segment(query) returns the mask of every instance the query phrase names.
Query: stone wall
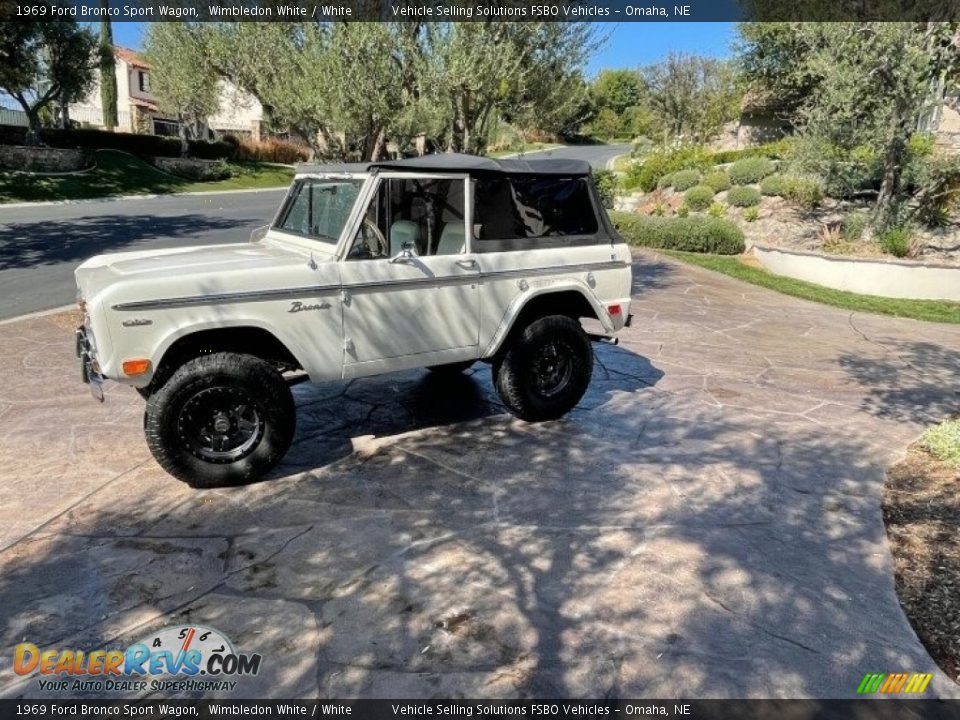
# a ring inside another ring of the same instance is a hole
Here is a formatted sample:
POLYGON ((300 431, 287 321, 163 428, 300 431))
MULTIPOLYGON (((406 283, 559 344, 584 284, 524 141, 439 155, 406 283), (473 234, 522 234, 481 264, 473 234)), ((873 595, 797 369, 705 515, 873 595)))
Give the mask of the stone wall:
POLYGON ((81 149, 63 149, 59 148, 6 145, 0 145, 0 169, 42 173, 56 173, 69 172, 91 168, 94 164, 92 151, 81 149))

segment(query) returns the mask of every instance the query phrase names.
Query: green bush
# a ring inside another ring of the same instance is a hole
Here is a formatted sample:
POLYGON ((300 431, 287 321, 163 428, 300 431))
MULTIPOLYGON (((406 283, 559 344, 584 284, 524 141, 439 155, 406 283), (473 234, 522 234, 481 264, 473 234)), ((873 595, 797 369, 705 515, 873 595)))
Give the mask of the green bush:
POLYGON ((727 206, 720 202, 713 202, 708 209, 707 212, 710 217, 719 218, 725 216, 727 211, 727 206))
POLYGON ((702 180, 702 184, 710 187, 716 192, 721 192, 727 190, 731 187, 731 183, 726 172, 722 170, 716 170, 705 175, 702 180))
POLYGON ((115 132, 95 129, 44 129, 41 134, 43 142, 53 147, 64 148, 108 149, 118 150, 142 157, 179 157, 181 153, 181 143, 179 138, 162 136, 115 132))
POLYGON ((751 223, 757 221, 759 218, 759 208, 755 206, 746 209, 744 213, 744 218, 746 222, 751 223))
POLYGON ((658 189, 668 188, 672 186, 674 176, 673 172, 660 178, 657 184, 658 189))
POLYGON ((659 181, 665 176, 681 170, 693 169, 703 171, 712 166, 712 155, 702 146, 693 145, 653 152, 646 156, 643 160, 628 171, 626 182, 628 187, 638 187, 645 192, 649 192, 657 188, 659 181))
POLYGON ((782 138, 780 140, 750 148, 722 151, 716 152, 713 156, 714 164, 723 164, 732 163, 745 158, 754 157, 765 157, 771 159, 783 159, 790 153, 795 144, 793 138, 782 138))
POLYGON ((662 218, 616 212, 611 213, 611 217, 625 239, 631 244, 673 250, 733 255, 742 253, 745 248, 744 234, 737 226, 728 220, 701 216, 662 218))
POLYGON ((230 158, 234 155, 236 148, 235 144, 222 140, 216 142, 196 141, 188 141, 188 156, 196 158, 210 160, 221 160, 230 158))
POLYGON ((706 209, 711 203, 715 194, 714 190, 708 186, 704 185, 695 185, 686 192, 684 196, 685 203, 691 210, 698 211, 706 209))
POLYGON ((604 169, 595 169, 593 172, 593 178, 599 195, 604 208, 613 208, 617 182, 615 173, 613 171, 604 169))
POLYGON ((885 252, 898 258, 905 258, 910 252, 912 239, 910 230, 905 227, 891 227, 882 232, 879 237, 879 242, 881 249, 885 252))
POLYGON ((755 183, 759 183, 762 179, 774 172, 775 168, 774 163, 766 157, 749 157, 737 161, 730 168, 728 172, 729 177, 732 183, 736 185, 743 185, 755 183))
POLYGON ((690 208, 684 203, 677 207, 676 212, 677 216, 682 217, 687 217, 690 212, 690 208))
POLYGON ((695 186, 700 182, 701 174, 695 170, 682 170, 672 174, 672 183, 673 189, 679 192, 683 192, 695 186))
POLYGON ((758 205, 761 199, 761 193, 757 189, 747 186, 737 186, 730 189, 727 193, 727 201, 732 205, 736 207, 750 207, 758 205))
POLYGON ((808 210, 818 207, 823 198, 823 188, 821 182, 813 178, 793 176, 789 176, 784 179, 783 197, 797 207, 808 210))
POLYGON ((868 223, 868 217, 866 213, 860 212, 851 212, 844 216, 841 221, 840 228, 840 234, 843 239, 850 241, 855 241, 861 238, 868 223))
POLYGON ((928 451, 938 458, 954 468, 960 469, 960 419, 953 419, 944 422, 925 431, 922 437, 922 442, 928 451))
POLYGON ((774 174, 768 176, 761 181, 760 186, 761 193, 766 196, 784 196, 786 185, 786 180, 785 176, 778 174, 774 174))

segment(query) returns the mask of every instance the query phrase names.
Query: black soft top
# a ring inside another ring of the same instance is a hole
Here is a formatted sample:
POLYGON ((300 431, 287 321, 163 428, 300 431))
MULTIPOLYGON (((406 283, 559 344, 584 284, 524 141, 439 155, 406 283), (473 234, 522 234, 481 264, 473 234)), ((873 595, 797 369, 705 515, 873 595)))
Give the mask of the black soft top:
POLYGON ((348 173, 367 172, 377 169, 416 172, 496 173, 512 175, 531 175, 584 176, 591 174, 591 167, 586 161, 567 159, 537 159, 529 160, 521 158, 495 159, 471 155, 451 153, 445 153, 405 159, 363 163, 319 165, 298 165, 297 172, 302 174, 317 173, 348 173))

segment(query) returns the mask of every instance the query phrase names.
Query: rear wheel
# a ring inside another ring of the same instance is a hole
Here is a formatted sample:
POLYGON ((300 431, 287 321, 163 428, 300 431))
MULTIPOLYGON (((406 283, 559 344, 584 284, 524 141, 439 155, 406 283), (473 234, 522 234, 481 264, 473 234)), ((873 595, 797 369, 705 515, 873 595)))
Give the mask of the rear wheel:
POLYGON ((501 398, 514 415, 529 422, 555 419, 569 412, 583 397, 592 376, 593 356, 590 340, 578 322, 570 317, 555 315, 535 320, 509 345, 501 361, 494 366, 494 383, 501 398))
POLYGON ((217 353, 192 360, 180 367, 160 388, 150 395, 145 410, 145 435, 151 452, 160 465, 173 476, 197 488, 222 487, 251 481, 268 472, 283 458, 292 440, 295 429, 295 407, 290 389, 279 372, 267 362, 247 354, 217 353))

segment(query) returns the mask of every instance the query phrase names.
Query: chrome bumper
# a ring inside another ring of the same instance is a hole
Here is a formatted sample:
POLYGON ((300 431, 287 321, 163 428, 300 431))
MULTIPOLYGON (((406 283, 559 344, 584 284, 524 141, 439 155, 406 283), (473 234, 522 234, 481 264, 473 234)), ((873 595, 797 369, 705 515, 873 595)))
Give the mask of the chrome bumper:
POLYGON ((104 402, 103 384, 104 378, 99 369, 99 365, 95 358, 94 349, 88 337, 84 326, 80 326, 75 332, 75 351, 81 365, 81 378, 84 383, 89 385, 92 396, 100 402, 104 402))

